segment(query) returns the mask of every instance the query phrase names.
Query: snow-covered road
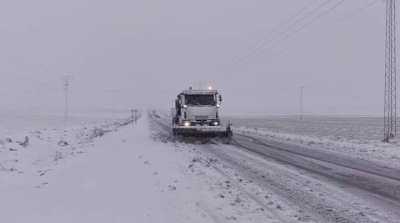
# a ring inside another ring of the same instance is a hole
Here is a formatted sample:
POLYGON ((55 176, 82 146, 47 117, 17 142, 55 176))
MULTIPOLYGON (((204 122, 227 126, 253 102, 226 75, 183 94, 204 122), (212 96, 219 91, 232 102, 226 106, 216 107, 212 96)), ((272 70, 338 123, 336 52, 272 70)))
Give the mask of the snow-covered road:
MULTIPOLYGON (((400 217, 400 170, 378 165, 364 160, 355 159, 344 154, 332 153, 328 151, 311 149, 282 141, 256 136, 235 133, 232 145, 223 145, 214 140, 211 144, 197 145, 195 153, 200 157, 206 157, 216 160, 212 165, 216 171, 231 181, 247 198, 252 199, 262 208, 273 213, 277 221, 296 222, 397 222, 400 217)), ((157 120, 163 131, 168 131, 168 120, 157 120)))
POLYGON ((51 131, 51 135, 30 131, 38 136, 32 139, 26 148, 14 143, 3 141, 0 163, 4 167, 0 175, 0 222, 101 222, 239 222, 397 222, 400 217, 400 170, 393 166, 386 166, 323 149, 319 150, 276 139, 248 134, 235 134, 232 144, 227 145, 215 140, 200 141, 172 136, 169 118, 143 116, 136 125, 128 125, 115 128, 113 124, 101 125, 113 130, 100 137, 91 138, 83 137, 97 124, 85 125, 60 131, 51 131), (59 138, 68 141, 68 145, 59 144, 59 138), (60 151, 64 154, 58 158, 53 155, 60 151))

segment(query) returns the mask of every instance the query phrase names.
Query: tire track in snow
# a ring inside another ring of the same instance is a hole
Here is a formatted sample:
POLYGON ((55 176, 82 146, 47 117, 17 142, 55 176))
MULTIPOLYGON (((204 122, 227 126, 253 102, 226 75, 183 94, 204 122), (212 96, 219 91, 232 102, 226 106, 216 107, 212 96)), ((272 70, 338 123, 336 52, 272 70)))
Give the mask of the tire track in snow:
POLYGON ((262 207, 270 212, 273 216, 274 217, 281 222, 291 222, 287 217, 283 216, 273 209, 271 208, 260 199, 254 194, 241 185, 235 182, 235 179, 234 179, 222 170, 222 169, 215 165, 212 165, 213 169, 219 173, 224 177, 230 181, 230 182, 250 199, 256 203, 261 207, 262 207))
POLYGON ((347 168, 348 168, 363 172, 381 177, 383 177, 397 181, 400 183, 400 170, 395 170, 385 167, 378 166, 375 164, 370 164, 366 162, 354 162, 354 158, 349 160, 345 157, 337 157, 336 155, 328 154, 321 152, 313 150, 308 150, 301 147, 295 148, 296 150, 292 149, 286 145, 274 145, 271 143, 267 143, 260 140, 259 138, 250 136, 244 134, 236 133, 236 135, 247 138, 251 140, 256 144, 267 147, 275 149, 296 155, 305 157, 328 163, 330 163, 347 168))
MULTIPOLYGON (((197 200, 198 200, 197 204, 198 208, 202 211, 215 223, 226 223, 228 222, 224 220, 224 218, 219 212, 215 211, 216 207, 213 206, 215 205, 208 203, 204 196, 196 196, 197 200)), ((171 132, 171 127, 165 122, 164 118, 160 118, 158 119, 153 119, 153 123, 154 123, 161 128, 160 130, 167 134, 164 136, 168 136, 171 132)), ((188 178, 191 178, 186 171, 182 170, 180 172, 185 176, 188 178)), ((206 190, 200 186, 202 185, 197 185, 197 191, 206 190)), ((171 134, 171 139, 173 138, 171 134)))
MULTIPOLYGON (((269 207, 249 191, 245 191, 244 188, 239 186, 238 184, 230 185, 234 187, 224 187, 227 185, 220 185, 224 182, 233 182, 232 178, 222 172, 217 170, 217 166, 199 161, 196 161, 189 166, 192 174, 186 173, 185 175, 191 178, 198 183, 198 189, 205 192, 204 196, 209 197, 206 201, 205 197, 199 197, 199 207, 211 218, 216 222, 259 222, 293 222, 292 220, 288 220, 288 217, 284 215, 280 215, 275 211, 269 207), (238 203, 235 202, 239 198, 238 203), (220 196, 224 193, 223 197, 220 196)), ((170 132, 170 126, 162 122, 158 119, 154 119, 155 124, 159 127, 160 134, 164 137, 169 138, 170 132)), ((188 141, 183 138, 179 138, 178 141, 172 140, 182 145, 188 141)), ((187 147, 185 153, 192 148, 187 147)), ((190 153, 196 153, 193 149, 190 153)), ((196 145, 200 147, 204 145, 196 145)))
POLYGON ((272 162, 256 155, 249 154, 244 151, 232 149, 233 146, 217 145, 218 149, 208 149, 209 153, 218 158, 222 163, 231 167, 233 171, 240 174, 267 191, 271 191, 276 195, 275 202, 280 202, 285 204, 284 208, 289 207, 289 209, 299 209, 297 216, 303 220, 296 221, 333 222, 375 222, 378 217, 361 215, 363 209, 353 205, 351 199, 344 200, 340 198, 344 194, 337 194, 341 191, 334 190, 328 186, 309 176, 302 176, 292 170, 288 169, 281 163, 272 162), (314 184, 319 186, 312 186, 314 184))
MULTIPOLYGON (((341 165, 336 162, 325 161, 328 159, 322 159, 316 158, 311 154, 308 156, 303 154, 299 155, 295 152, 289 152, 285 149, 280 149, 277 147, 271 147, 267 146, 263 143, 256 142, 255 144, 243 145, 248 142, 234 140, 234 145, 260 155, 295 167, 326 178, 328 180, 338 182, 346 187, 355 188, 362 190, 364 195, 366 194, 376 201, 380 201, 389 208, 397 207, 400 211, 400 181, 384 175, 378 175, 367 170, 359 170, 359 168, 355 168, 347 167, 347 165, 341 165)), ((359 161, 355 160, 353 161, 356 163, 359 161)))
MULTIPOLYGON (((347 191, 368 202, 376 205, 388 212, 396 218, 400 218, 400 185, 398 181, 384 176, 380 176, 373 173, 368 173, 371 171, 358 171, 357 168, 349 168, 345 166, 337 165, 335 163, 318 159, 312 159, 313 155, 311 153, 310 157, 298 156, 293 153, 288 153, 276 147, 272 148, 262 144, 261 145, 256 143, 239 141, 236 139, 233 144, 237 148, 248 151, 270 160, 305 171, 307 175, 316 176, 325 182, 328 182, 332 185, 339 186, 342 191, 347 191), (247 145, 242 145, 243 142, 247 145)), ((358 162, 356 159, 354 162, 358 162)))
MULTIPOLYGON (((324 158, 317 152, 287 145, 289 147, 279 148, 283 145, 270 145, 257 139, 236 133, 234 137, 235 141, 232 146, 220 145, 207 145, 199 146, 203 151, 231 166, 234 171, 242 173, 246 178, 252 180, 268 190, 272 188, 277 195, 311 213, 316 219, 308 219, 308 221, 317 221, 326 222, 330 221, 335 222, 369 222, 382 221, 386 222, 400 217, 400 213, 395 210, 400 210, 400 206, 396 197, 396 183, 398 179, 394 172, 381 175, 382 167, 368 166, 358 160, 339 160, 335 157, 324 158), (274 169, 285 177, 278 177, 264 172, 268 179, 260 179, 260 175, 253 172, 263 172, 256 165, 268 167, 267 161, 277 164, 274 169), (388 181, 391 192, 384 191, 387 185, 381 184, 382 194, 376 193, 378 188, 373 185, 359 185, 369 181, 375 182, 388 181), (320 188, 308 184, 305 191, 300 185, 305 183, 298 178, 318 178, 313 182, 322 182, 320 188), (246 155, 250 154, 257 155, 260 161, 250 164, 248 157, 241 155, 231 157, 233 153, 240 151, 246 155), (285 172, 288 167, 295 172, 296 178, 285 172), (340 196, 346 196, 346 194, 354 198, 354 202, 340 196), (363 196, 367 191, 369 198, 365 201, 363 196), (330 193, 327 197, 321 199, 316 193, 326 196, 330 193), (353 166, 361 163, 360 168, 353 166), (371 201, 373 208, 368 207, 371 201), (328 202, 325 198, 336 202, 328 202), (361 172, 361 176, 354 173, 361 172), (340 188, 344 184, 347 188, 340 188), (352 161, 356 164, 348 163, 352 161), (290 180, 285 182, 286 178, 290 180), (328 177, 332 175, 336 177, 328 177)), ((166 124, 157 122, 166 132, 170 132, 170 126, 166 124)), ((242 187, 242 192, 252 192, 242 187)))

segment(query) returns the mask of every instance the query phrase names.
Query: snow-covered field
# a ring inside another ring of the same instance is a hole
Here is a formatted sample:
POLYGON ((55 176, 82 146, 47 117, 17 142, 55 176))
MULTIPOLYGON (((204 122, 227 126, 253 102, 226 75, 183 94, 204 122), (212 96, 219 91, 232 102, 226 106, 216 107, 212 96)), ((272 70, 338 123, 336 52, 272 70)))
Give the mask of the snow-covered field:
POLYGON ((99 122, 111 121, 111 119, 101 118, 82 118, 70 117, 68 121, 65 121, 63 117, 48 117, 44 116, 34 117, 20 116, 22 117, 0 117, 0 140, 5 135, 14 134, 20 132, 34 131, 46 129, 50 130, 55 129, 59 129, 71 127, 75 127, 83 124, 99 122))
POLYGON ((35 119, 28 123, 27 127, 19 130, 9 128, 0 133, 0 168, 4 171, 15 171, 21 174, 27 171, 41 171, 36 168, 43 168, 50 163, 82 152, 81 149, 89 145, 93 139, 102 134, 102 132, 115 128, 126 120, 100 120, 88 122, 81 120, 72 120, 67 122, 60 120, 53 120, 49 122, 42 119, 35 119))
POLYGON ((383 138, 383 119, 376 117, 350 117, 310 116, 306 116, 301 120, 297 117, 276 117, 261 116, 257 117, 228 117, 225 119, 229 119, 237 126, 245 126, 258 129, 274 131, 276 133, 283 133, 300 135, 305 136, 310 136, 327 139, 328 140, 343 141, 355 143, 373 143, 380 142, 383 138))
POLYGON ((398 138, 389 143, 383 143, 383 119, 375 117, 329 117, 307 116, 302 120, 297 117, 226 117, 234 123, 235 132, 261 136, 305 146, 316 149, 325 149, 330 151, 352 155, 358 158, 370 160, 386 165, 400 167, 400 146, 398 138))

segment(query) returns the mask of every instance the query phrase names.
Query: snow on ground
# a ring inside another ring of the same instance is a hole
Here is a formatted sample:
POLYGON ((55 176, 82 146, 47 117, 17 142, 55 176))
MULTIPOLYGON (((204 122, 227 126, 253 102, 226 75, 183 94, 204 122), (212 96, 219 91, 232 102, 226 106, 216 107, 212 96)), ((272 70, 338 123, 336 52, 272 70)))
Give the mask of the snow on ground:
POLYGON ((190 172, 188 150, 172 143, 160 141, 149 128, 148 118, 141 118, 136 125, 121 126, 122 123, 92 123, 62 128, 30 130, 3 135, 1 155, 0 188, 0 222, 114 222, 225 222, 230 219, 236 222, 236 212, 228 209, 224 210, 225 215, 216 214, 209 201, 218 200, 224 201, 219 192, 210 193, 193 179, 198 172, 190 172), (22 142, 26 134, 30 141, 21 146, 17 140, 22 142), (97 127, 104 131, 93 131, 97 127), (177 150, 184 151, 179 154, 177 150))
MULTIPOLYGON (((24 178, 20 180, 12 180, 16 184, 9 188, 2 186, 1 199, 10 202, 2 204, 0 217, 6 222, 57 222, 178 222, 180 217, 183 223, 191 220, 181 216, 181 212, 188 214, 195 212, 196 206, 192 204, 180 204, 180 198, 168 200, 168 198, 174 198, 179 190, 184 197, 191 196, 186 191, 188 187, 179 175, 168 176, 168 163, 162 162, 158 163, 156 159, 149 159, 149 139, 145 121, 134 128, 131 126, 93 142, 94 146, 87 150, 86 154, 77 158, 64 160, 62 167, 56 168, 51 172, 39 178, 24 178), (180 210, 173 208, 176 204, 180 206, 180 210), (158 183, 157 178, 162 178, 158 183)), ((157 157, 153 149, 152 154, 157 157)))
MULTIPOLYGON (((129 119, 117 121, 103 120, 86 123, 78 122, 49 127, 38 126, 17 131, 2 132, 0 150, 0 200, 0 222, 151 222, 308 222, 325 221, 303 206, 302 202, 310 202, 319 210, 333 210, 331 218, 356 219, 368 219, 357 212, 373 208, 367 205, 362 208, 346 206, 360 198, 335 186, 303 173, 298 174, 298 170, 271 161, 239 149, 213 141, 210 143, 171 136, 169 119, 156 116, 150 112, 133 125, 129 119), (25 144, 25 135, 29 140, 25 144)), ((346 147, 343 143, 355 143, 348 140, 336 141, 331 138, 314 135, 309 133, 321 134, 314 125, 296 124, 280 121, 274 125, 270 120, 255 120, 243 119, 241 123, 236 119, 236 134, 241 132, 290 144, 335 152, 339 152, 383 162, 383 158, 376 155, 361 156, 357 147, 353 150, 346 147), (283 128, 293 129, 288 133, 284 133, 283 128), (296 132, 300 125, 305 131, 296 132)), ((392 158, 388 165, 394 165, 396 159, 392 158)), ((336 129, 334 134, 341 134, 336 129)), ((365 203, 357 201, 358 205, 365 203)))
POLYGON ((5 167, 0 173, 0 199, 5 202, 0 202, 0 222, 97 222, 226 222, 291 222, 295 217, 291 218, 279 205, 279 201, 271 202, 266 206, 258 199, 266 199, 269 195, 261 191, 253 193, 251 181, 242 181, 237 174, 233 178, 225 173, 226 168, 211 156, 202 153, 198 143, 177 141, 172 138, 169 132, 160 130, 160 126, 146 116, 138 120, 137 125, 111 122, 104 122, 84 124, 57 129, 24 130, 16 135, 7 135, 12 141, 4 139, 1 164, 5 167), (26 133, 30 141, 25 147, 18 144, 16 140, 23 140, 26 133), (104 129, 94 133, 95 127, 104 129))
POLYGON ((224 172, 230 170, 226 165, 221 164, 219 160, 209 153, 203 151, 218 149, 206 142, 181 138, 173 138, 167 128, 164 131, 159 128, 159 124, 152 122, 151 127, 153 131, 152 139, 159 144, 168 144, 172 146, 174 155, 182 158, 180 170, 193 184, 193 193, 198 194, 196 204, 202 211, 209 222, 241 222, 245 223, 250 222, 292 222, 296 217, 287 217, 290 210, 283 210, 280 205, 270 201, 269 205, 264 205, 264 199, 270 200, 266 192, 254 186, 252 182, 248 180, 244 180, 237 174, 230 176, 224 172))
MULTIPOLYGON (((83 124, 92 123, 96 123, 108 121, 112 121, 113 119, 101 117, 94 118, 94 117, 89 118, 87 117, 76 117, 78 116, 69 117, 68 121, 65 121, 64 117, 48 116, 5 116, 0 118, 0 138, 4 137, 1 135, 16 133, 16 132, 27 131, 29 130, 32 131, 43 129, 62 128, 70 126, 75 127, 83 124)), ((125 118, 126 116, 122 117, 117 118, 125 118)))
POLYGON ((18 130, 10 128, 6 131, 0 132, 0 170, 3 171, 23 173, 39 171, 41 174, 45 174, 43 169, 50 164, 59 160, 82 153, 82 148, 87 147, 93 139, 121 125, 126 120, 104 120, 92 121, 87 123, 75 120, 68 122, 57 120, 47 123, 46 120, 41 119, 39 120, 33 120, 27 128, 18 130))
POLYGON ((381 118, 367 117, 314 117, 310 116, 306 117, 301 121, 296 117, 267 117, 228 117, 234 124, 233 130, 237 133, 247 134, 270 138, 272 140, 278 140, 315 149, 324 149, 336 153, 344 153, 359 159, 370 160, 385 166, 400 167, 400 146, 398 143, 398 139, 394 140, 390 143, 382 143, 383 133, 382 122, 381 118))

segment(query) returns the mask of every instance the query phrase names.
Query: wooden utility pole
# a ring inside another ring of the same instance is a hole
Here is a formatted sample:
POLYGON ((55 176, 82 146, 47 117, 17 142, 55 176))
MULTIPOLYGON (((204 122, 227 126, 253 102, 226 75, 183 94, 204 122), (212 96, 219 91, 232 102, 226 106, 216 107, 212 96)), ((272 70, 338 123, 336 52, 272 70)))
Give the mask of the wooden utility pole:
POLYGON ((65 120, 69 119, 68 118, 68 88, 70 84, 70 81, 73 80, 73 77, 69 76, 62 76, 61 78, 64 82, 63 87, 64 85, 65 97, 65 120))

